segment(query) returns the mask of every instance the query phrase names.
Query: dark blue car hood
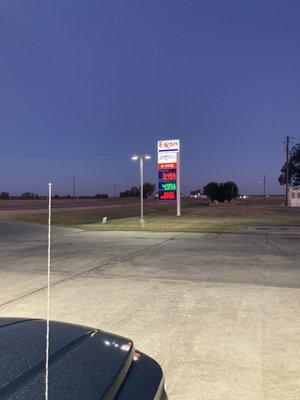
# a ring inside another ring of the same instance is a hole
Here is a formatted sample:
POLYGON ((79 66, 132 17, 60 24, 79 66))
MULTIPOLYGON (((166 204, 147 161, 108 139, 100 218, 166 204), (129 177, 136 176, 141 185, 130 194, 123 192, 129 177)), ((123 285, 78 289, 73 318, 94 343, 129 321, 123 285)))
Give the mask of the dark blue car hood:
MULTIPOLYGON (((133 360, 134 352, 133 343, 127 339, 113 335, 94 329, 51 321, 50 326, 49 390, 49 400, 67 399, 80 400, 113 399, 121 386, 133 360)), ((45 351, 46 323, 42 320, 35 320, 0 318, 0 399, 19 400, 26 400, 43 399, 45 390, 45 351)))

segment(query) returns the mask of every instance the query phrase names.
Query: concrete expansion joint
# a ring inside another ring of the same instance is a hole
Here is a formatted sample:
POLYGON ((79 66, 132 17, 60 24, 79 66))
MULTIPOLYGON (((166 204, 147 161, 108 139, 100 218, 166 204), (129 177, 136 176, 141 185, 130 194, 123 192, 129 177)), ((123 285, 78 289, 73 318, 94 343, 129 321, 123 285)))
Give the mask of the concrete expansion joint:
POLYGON ((283 255, 287 255, 285 251, 279 246, 272 241, 269 234, 267 232, 266 237, 266 244, 267 244, 275 248, 280 251, 283 255))

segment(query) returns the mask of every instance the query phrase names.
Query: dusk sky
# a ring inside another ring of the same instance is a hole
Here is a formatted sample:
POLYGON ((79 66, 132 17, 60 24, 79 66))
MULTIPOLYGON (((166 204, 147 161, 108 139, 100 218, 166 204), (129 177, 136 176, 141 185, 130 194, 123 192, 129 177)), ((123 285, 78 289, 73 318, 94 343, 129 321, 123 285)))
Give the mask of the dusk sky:
POLYGON ((76 175, 78 194, 112 193, 114 184, 118 184, 118 192, 139 183, 138 165, 129 159, 133 153, 152 153, 154 158, 145 165, 145 179, 155 183, 156 143, 158 139, 182 139, 182 192, 200 188, 209 181, 235 180, 243 193, 262 193, 262 177, 267 174, 267 193, 283 193, 277 180, 284 157, 284 136, 288 133, 300 143, 300 0, 252 0, 237 1, 227 0, 34 0, 0 0, 0 133, 0 190, 16 194, 28 191, 46 194, 48 181, 52 181, 55 193, 72 195, 72 177, 76 175))

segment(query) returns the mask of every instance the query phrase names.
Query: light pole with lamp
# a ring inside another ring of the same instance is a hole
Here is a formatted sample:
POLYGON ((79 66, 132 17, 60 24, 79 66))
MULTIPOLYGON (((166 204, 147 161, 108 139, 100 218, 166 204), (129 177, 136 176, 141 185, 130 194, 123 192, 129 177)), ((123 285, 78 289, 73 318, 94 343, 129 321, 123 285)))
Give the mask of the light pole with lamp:
POLYGON ((143 163, 144 159, 149 160, 147 159, 151 159, 151 155, 147 154, 143 155, 135 155, 130 158, 135 161, 139 160, 140 162, 140 219, 139 224, 140 222, 140 227, 143 228, 145 227, 144 213, 143 196, 144 175, 143 170, 144 170, 143 163))

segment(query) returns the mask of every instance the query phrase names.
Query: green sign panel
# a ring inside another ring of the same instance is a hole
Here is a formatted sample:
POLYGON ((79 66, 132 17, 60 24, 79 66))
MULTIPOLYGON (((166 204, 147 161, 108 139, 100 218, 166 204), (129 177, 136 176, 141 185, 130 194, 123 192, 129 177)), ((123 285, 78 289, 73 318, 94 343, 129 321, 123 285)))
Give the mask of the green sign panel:
POLYGON ((168 191, 176 191, 177 187, 176 182, 159 182, 159 190, 168 191))

